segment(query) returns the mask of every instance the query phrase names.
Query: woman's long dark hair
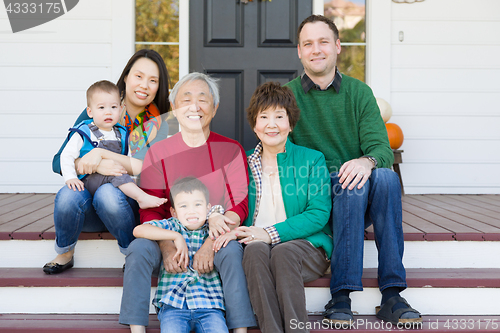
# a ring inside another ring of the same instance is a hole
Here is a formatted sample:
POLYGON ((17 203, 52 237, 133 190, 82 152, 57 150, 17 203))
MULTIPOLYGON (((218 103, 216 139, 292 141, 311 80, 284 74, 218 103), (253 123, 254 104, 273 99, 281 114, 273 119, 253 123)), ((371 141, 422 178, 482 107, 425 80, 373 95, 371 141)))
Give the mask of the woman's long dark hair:
POLYGON ((169 95, 170 78, 164 60, 158 52, 150 49, 141 49, 132 56, 125 67, 117 83, 121 95, 123 99, 125 98, 126 90, 125 78, 129 73, 132 67, 137 60, 141 58, 147 58, 156 63, 159 69, 159 87, 154 100, 155 105, 158 107, 160 114, 166 114, 170 109, 170 104, 168 99, 169 95))

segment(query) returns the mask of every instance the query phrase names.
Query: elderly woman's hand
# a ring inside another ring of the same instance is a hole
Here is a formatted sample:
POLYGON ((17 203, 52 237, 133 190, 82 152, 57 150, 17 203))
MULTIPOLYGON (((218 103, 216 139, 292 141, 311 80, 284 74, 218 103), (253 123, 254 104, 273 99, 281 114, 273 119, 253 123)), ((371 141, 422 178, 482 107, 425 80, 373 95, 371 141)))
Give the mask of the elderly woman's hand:
POLYGON ((215 252, 218 252, 222 247, 226 247, 228 243, 232 240, 236 240, 237 239, 235 230, 233 230, 229 232, 222 235, 218 237, 217 238, 214 242, 213 248, 215 252))
POLYGON ((254 241, 261 241, 271 245, 271 238, 266 230, 260 227, 253 226, 249 227, 242 226, 235 229, 236 235, 240 240, 238 241, 241 243, 247 244, 254 241))
POLYGON ((96 172, 98 166, 102 159, 101 150, 103 149, 99 148, 94 148, 89 152, 77 161, 77 170, 78 174, 91 174, 96 172))

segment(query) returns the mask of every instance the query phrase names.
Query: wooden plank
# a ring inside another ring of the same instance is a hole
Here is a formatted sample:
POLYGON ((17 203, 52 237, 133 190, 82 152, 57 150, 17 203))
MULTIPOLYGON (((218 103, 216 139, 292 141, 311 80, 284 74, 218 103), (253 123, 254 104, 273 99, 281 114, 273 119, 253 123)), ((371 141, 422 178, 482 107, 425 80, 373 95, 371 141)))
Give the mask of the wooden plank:
MULTIPOLYGON (((1 268, 0 273, 0 287, 123 287, 123 275, 122 268, 73 268, 56 275, 47 275, 39 268, 1 268)), ((431 287, 438 288, 500 288, 500 268, 407 268, 406 277, 408 287, 413 288, 431 287)), ((362 279, 363 287, 378 287, 377 268, 364 268, 362 279)), ((327 274, 319 279, 303 284, 307 287, 329 287, 331 274, 327 274)), ((151 287, 157 287, 157 277, 151 277, 151 287)))
POLYGON ((24 223, 28 224, 32 222, 37 219, 35 213, 43 209, 44 208, 49 207, 53 213, 53 207, 55 195, 51 194, 49 195, 38 195, 31 197, 34 201, 36 197, 38 200, 31 203, 23 206, 15 210, 0 215, 0 230, 2 224, 20 219, 24 223))
POLYGON ((470 218, 461 214, 462 211, 457 207, 450 207, 434 200, 431 197, 419 195, 420 196, 414 196, 413 198, 426 204, 427 209, 435 212, 440 215, 445 216, 457 222, 470 227, 483 233, 498 233, 499 229, 496 227, 482 222, 476 219, 470 218))
POLYGON ((54 195, 53 194, 21 195, 23 194, 14 196, 16 199, 7 206, 6 205, 2 206, 0 213, 0 224, 1 224, 9 220, 4 220, 3 217, 9 213, 16 211, 18 212, 11 215, 7 215, 7 219, 11 216, 16 216, 16 214, 22 214, 26 208, 30 206, 41 200, 45 199, 49 197, 53 199, 54 195))
POLYGON ((489 205, 484 208, 490 207, 488 208, 496 211, 500 213, 500 196, 498 195, 460 195, 460 197, 465 198, 479 202, 488 204, 489 205))
POLYGON ((53 207, 54 206, 50 205, 22 217, 4 224, 0 226, 0 232, 9 232, 10 239, 20 239, 16 237, 20 235, 16 235, 16 231, 21 230, 25 233, 31 233, 33 236, 25 235, 29 239, 40 239, 40 235, 43 229, 40 229, 40 224, 33 225, 35 221, 48 217, 53 221, 53 207), (18 221, 24 221, 22 224, 18 221))
MULTIPOLYGON (((81 333, 85 332, 100 333, 125 333, 130 331, 128 326, 119 324, 117 314, 0 314, 0 332, 17 333, 47 332, 68 333, 81 333)), ((430 316, 424 315, 422 325, 418 327, 418 332, 427 333, 449 333, 454 324, 458 327, 463 326, 462 332, 469 332, 498 333, 498 326, 491 325, 500 323, 500 316, 430 316)), ((413 331, 411 330, 404 330, 388 323, 383 324, 373 315, 355 315, 355 326, 348 331, 375 332, 413 331)), ((321 315, 309 315, 311 329, 310 333, 330 333, 339 332, 334 327, 326 328, 322 325, 318 325, 323 319, 321 315)), ((156 315, 150 315, 147 333, 160 333, 160 325, 156 315)), ((260 333, 259 328, 250 328, 248 333, 260 333)))
POLYGON ((0 201, 10 197, 16 194, 6 193, 0 193, 0 201))
MULTIPOLYGON (((405 241, 419 241, 424 240, 424 232, 404 222, 402 224, 403 232, 405 241)), ((373 225, 372 225, 365 229, 365 239, 368 240, 374 240, 375 238, 374 232, 373 225)), ((452 241, 454 239, 450 237, 452 241)))
MULTIPOLYGON (((496 213, 494 217, 483 214, 485 210, 463 202, 455 200, 451 197, 437 194, 438 195, 426 195, 425 197, 427 202, 431 200, 435 201, 438 206, 464 216, 492 226, 497 228, 500 233, 500 215, 496 213)), ((416 198, 417 200, 423 196, 421 196, 416 198)), ((493 212, 490 213, 493 215, 493 212)))
MULTIPOLYGON (((102 239, 101 234, 100 232, 83 232, 79 235, 78 240, 83 240, 102 239)), ((40 237, 45 240, 55 240, 55 227, 52 225, 53 226, 46 230, 41 233, 40 237)))
POLYGON ((25 199, 35 195, 36 194, 30 193, 28 194, 17 194, 9 197, 1 201, 0 202, 0 214, 3 214, 11 210, 9 206, 17 201, 25 199))
POLYGON ((408 224, 420 230, 424 233, 448 233, 453 234, 453 232, 441 226, 427 220, 426 220, 419 216, 415 215, 415 211, 412 206, 406 203, 403 203, 403 221, 408 224))
POLYGON ((456 235, 457 233, 468 234, 471 236, 469 240, 482 240, 482 233, 476 230, 465 225, 459 223, 446 217, 441 214, 437 214, 424 208, 430 207, 435 208, 434 206, 428 205, 421 202, 412 198, 405 198, 404 207, 406 207, 403 209, 417 216, 443 228, 448 230, 456 235))
MULTIPOLYGON (((496 212, 487 208, 488 207, 482 207, 476 204, 476 202, 472 202, 458 195, 441 195, 442 198, 445 199, 452 204, 455 204, 474 212, 487 216, 491 217, 498 221, 495 225, 498 225, 500 228, 500 212, 496 212)), ((484 206, 488 206, 487 204, 484 206)))

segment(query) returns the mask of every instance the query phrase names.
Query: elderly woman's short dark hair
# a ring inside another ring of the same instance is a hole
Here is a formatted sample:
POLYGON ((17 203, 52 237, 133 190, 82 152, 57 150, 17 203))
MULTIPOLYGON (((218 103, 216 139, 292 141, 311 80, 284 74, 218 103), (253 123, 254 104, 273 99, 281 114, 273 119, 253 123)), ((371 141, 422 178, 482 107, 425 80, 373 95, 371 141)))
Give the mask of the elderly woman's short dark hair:
POLYGON ((299 119, 300 111, 296 103, 296 101, 292 91, 287 87, 281 86, 280 82, 267 82, 257 87, 251 98, 249 106, 247 109, 247 119, 252 129, 255 127, 257 117, 260 112, 270 108, 282 107, 286 110, 289 120, 290 128, 293 129, 299 119))

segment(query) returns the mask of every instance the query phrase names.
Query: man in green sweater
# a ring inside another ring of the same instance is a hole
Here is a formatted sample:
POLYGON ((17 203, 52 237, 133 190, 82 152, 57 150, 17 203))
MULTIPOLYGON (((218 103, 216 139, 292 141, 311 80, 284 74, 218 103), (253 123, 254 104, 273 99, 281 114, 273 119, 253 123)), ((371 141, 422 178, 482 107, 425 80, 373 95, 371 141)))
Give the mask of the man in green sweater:
POLYGON ((347 326, 353 323, 350 292, 362 290, 364 229, 373 223, 378 253, 378 282, 382 294, 381 307, 376 317, 395 324, 423 322, 419 312, 413 309, 399 293, 407 287, 405 270, 402 261, 404 247, 402 225, 401 189, 398 177, 390 168, 393 163, 393 154, 388 141, 386 129, 372 91, 366 84, 339 72, 336 66, 337 57, 341 50, 338 31, 334 23, 323 16, 313 15, 303 21, 298 30, 298 55, 304 67, 304 73, 286 85, 293 90, 302 116, 289 136, 294 143, 321 151, 325 155, 327 166, 331 172, 333 205, 332 220, 334 249, 332 254, 331 267, 332 275, 330 287, 332 299, 325 307, 324 318, 336 325, 347 326))

